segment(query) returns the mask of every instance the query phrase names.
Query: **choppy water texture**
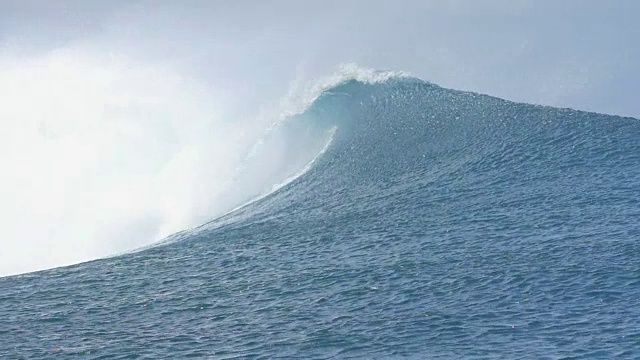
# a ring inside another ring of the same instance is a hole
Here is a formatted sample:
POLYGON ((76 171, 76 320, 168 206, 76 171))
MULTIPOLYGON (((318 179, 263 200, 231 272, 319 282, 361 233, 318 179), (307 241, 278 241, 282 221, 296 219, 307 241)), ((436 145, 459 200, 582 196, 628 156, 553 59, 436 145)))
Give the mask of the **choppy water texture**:
POLYGON ((334 140, 307 173, 271 195, 197 229, 176 235, 170 243, 134 253, 69 267, 0 279, 0 357, 8 359, 67 358, 344 358, 640 358, 640 122, 635 119, 513 103, 482 95, 448 90, 416 79, 394 78, 374 85, 350 80, 324 92, 307 111, 292 118, 280 131, 325 137, 335 127, 334 140))

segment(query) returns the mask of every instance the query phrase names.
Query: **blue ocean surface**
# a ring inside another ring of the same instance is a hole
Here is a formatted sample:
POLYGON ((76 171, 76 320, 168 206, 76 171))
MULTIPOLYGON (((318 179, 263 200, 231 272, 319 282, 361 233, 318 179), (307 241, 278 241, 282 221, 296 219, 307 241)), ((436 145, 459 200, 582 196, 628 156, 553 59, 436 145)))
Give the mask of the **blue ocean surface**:
POLYGON ((378 82, 347 80, 324 91, 307 109, 275 127, 268 138, 286 139, 289 153, 311 143, 318 155, 311 164, 281 171, 295 176, 265 196, 200 227, 174 235, 161 244, 140 251, 63 268, 0 278, 0 359, 117 359, 156 358, 264 359, 513 358, 557 359, 566 358, 640 358, 640 123, 637 119, 509 102, 489 96, 446 89, 413 77, 394 77, 378 82))

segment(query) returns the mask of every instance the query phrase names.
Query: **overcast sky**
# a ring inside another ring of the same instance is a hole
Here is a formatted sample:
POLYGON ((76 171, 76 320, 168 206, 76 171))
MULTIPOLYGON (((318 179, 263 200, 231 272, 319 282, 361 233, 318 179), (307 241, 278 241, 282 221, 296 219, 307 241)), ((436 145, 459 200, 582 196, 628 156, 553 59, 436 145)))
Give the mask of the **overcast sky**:
POLYGON ((95 52, 114 52, 142 60, 172 62, 186 72, 258 102, 263 91, 286 91, 286 84, 301 73, 310 77, 327 73, 338 64, 353 62, 373 68, 403 70, 446 87, 483 92, 509 99, 640 117, 637 85, 640 81, 640 44, 639 1, 551 0, 347 1, 54 1, 0 0, 0 38, 4 47, 11 52, 32 55, 67 46, 91 47, 95 52))

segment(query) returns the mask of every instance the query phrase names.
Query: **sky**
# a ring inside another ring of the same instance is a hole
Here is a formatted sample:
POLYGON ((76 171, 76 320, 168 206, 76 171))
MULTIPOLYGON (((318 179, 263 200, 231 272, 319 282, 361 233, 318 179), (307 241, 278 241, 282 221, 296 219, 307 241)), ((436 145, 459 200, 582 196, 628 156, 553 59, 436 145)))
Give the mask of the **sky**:
POLYGON ((25 54, 35 54, 66 46, 93 47, 95 52, 113 52, 145 61, 166 62, 182 67, 182 72, 214 84, 248 101, 262 102, 265 96, 285 92, 290 81, 301 76, 312 78, 329 73, 340 63, 353 63, 379 69, 402 70, 442 86, 485 93, 513 100, 640 117, 640 102, 635 101, 635 88, 640 78, 640 26, 635 17, 640 11, 640 3, 633 0, 602 1, 586 0, 550 0, 350 1, 301 2, 297 1, 91 1, 68 0, 56 2, 27 0, 2 0, 0 4, 0 38, 4 46, 25 54))
MULTIPOLYGON (((253 174, 282 168, 297 160, 277 141, 263 142, 281 116, 302 108, 313 93, 313 84, 321 84, 344 63, 366 75, 369 69, 402 71, 445 87, 483 93, 515 101, 579 109, 640 118, 637 86, 640 82, 639 1, 549 0, 352 1, 248 1, 0 0, 0 162, 4 171, 0 179, 0 276, 71 264, 128 251, 154 243, 179 230, 195 227, 236 207, 281 180, 275 172, 243 179, 237 187, 238 169, 247 168, 249 154, 260 151, 253 174)), ((309 160, 318 151, 308 148, 309 160)))

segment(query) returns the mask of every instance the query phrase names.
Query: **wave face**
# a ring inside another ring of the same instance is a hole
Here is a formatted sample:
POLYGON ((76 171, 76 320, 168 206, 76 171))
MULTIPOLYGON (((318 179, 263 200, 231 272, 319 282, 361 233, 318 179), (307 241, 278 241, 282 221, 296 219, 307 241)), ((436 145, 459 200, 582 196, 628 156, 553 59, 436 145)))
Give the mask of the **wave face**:
MULTIPOLYGON (((70 267, 0 279, 0 354, 4 357, 48 358, 62 354, 94 358, 123 356, 233 358, 385 358, 394 357, 443 358, 640 357, 640 311, 640 122, 635 119, 515 103, 487 96, 445 89, 420 80, 404 77, 391 77, 377 81, 346 80, 323 91, 304 112, 290 117, 279 131, 310 134, 299 141, 312 144, 313 152, 324 151, 302 175, 268 195, 196 229, 176 234, 164 245, 129 254, 70 267)), ((298 172, 310 158, 305 156, 294 166, 298 172)))

